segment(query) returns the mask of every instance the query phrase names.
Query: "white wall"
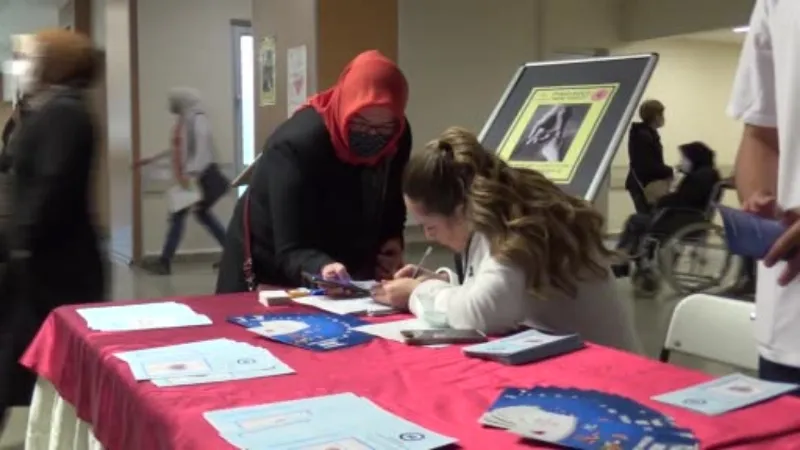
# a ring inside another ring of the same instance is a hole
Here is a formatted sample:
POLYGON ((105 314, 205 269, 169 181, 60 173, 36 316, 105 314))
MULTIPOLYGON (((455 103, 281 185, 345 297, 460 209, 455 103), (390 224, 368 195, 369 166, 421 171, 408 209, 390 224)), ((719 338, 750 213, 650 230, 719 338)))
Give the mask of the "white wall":
POLYGON ((623 38, 628 41, 635 41, 679 35, 722 28, 730 28, 747 24, 754 4, 754 0, 624 0, 623 7, 622 25, 621 29, 623 38))
POLYGON ((110 218, 112 251, 122 258, 129 259, 133 258, 133 224, 131 156, 133 143, 132 124, 131 69, 130 18, 131 11, 128 0, 106 0, 105 21, 107 29, 114 32, 107 33, 105 39, 106 63, 108 157, 110 218))
POLYGON ((0 62, 11 58, 10 35, 23 34, 33 33, 45 28, 57 27, 59 22, 58 19, 59 8, 54 5, 46 5, 20 0, 13 0, 6 2, 0 2, 3 6, 0 9, 0 62))
MULTIPOLYGON (((19 34, 31 34, 45 28, 58 27, 59 19, 59 7, 52 5, 40 5, 20 0, 13 0, 5 2, 0 1, 0 63, 10 60, 12 56, 12 49, 11 36, 19 34)), ((0 102, 13 100, 16 95, 16 80, 6 73, 2 73, 3 79, 3 92, 0 92, 0 102)))
MULTIPOLYGON (((651 52, 660 53, 660 60, 645 94, 645 98, 657 98, 666 105, 666 125, 661 131, 666 163, 676 165, 679 160, 677 147, 681 144, 696 140, 703 141, 716 151, 718 164, 724 177, 732 170, 741 132, 741 125, 727 116, 725 112, 739 56, 740 46, 736 44, 719 43, 677 38, 666 38, 629 44, 615 49, 616 54, 651 52)), ((623 141, 613 165, 612 189, 609 212, 610 230, 619 230, 626 217, 634 210, 626 191, 621 190, 628 164, 627 141, 623 141)), ((729 196, 727 200, 735 200, 729 196)))
POLYGON ((399 5, 399 62, 409 81, 411 94, 407 114, 414 130, 415 148, 435 137, 448 126, 457 124, 479 132, 518 67, 525 63, 542 59, 555 53, 619 45, 619 23, 622 0, 437 0, 400 0, 399 5))
MULTIPOLYGON (((170 143, 170 131, 174 121, 167 109, 167 94, 170 87, 187 86, 198 89, 201 93, 212 124, 220 164, 227 165, 233 164, 235 152, 233 101, 234 97, 231 19, 249 20, 252 13, 252 0, 138 0, 138 24, 141 156, 145 157, 167 149, 170 143)), ((167 210, 163 195, 146 192, 143 196, 142 216, 144 254, 158 254, 163 243, 167 222, 167 210)), ((194 220, 190 219, 179 253, 193 253, 218 250, 219 246, 194 220)), ((230 196, 215 207, 215 212, 226 226, 234 203, 230 196)))
POLYGON ((106 34, 107 36, 105 11, 106 7, 106 0, 91 0, 91 35, 94 42, 99 48, 105 48, 106 34))
POLYGON ((419 148, 449 126, 456 125, 479 131, 494 107, 516 69, 523 63, 537 58, 540 43, 535 29, 537 12, 537 2, 514 0, 435 0, 400 0, 399 5, 399 63, 410 83, 410 96, 407 114, 413 130, 415 148, 419 148))

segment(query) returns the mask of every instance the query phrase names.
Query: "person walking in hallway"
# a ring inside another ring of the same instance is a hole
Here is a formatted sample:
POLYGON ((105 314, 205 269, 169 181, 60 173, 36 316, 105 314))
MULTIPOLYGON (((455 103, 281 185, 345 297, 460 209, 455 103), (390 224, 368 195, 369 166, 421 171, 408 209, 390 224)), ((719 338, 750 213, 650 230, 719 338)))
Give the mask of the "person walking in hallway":
POLYGON ((142 266, 153 273, 161 275, 171 274, 171 263, 183 236, 188 215, 191 210, 197 219, 220 244, 224 247, 225 235, 225 228, 213 214, 210 209, 229 190, 230 182, 221 171, 215 161, 215 152, 210 123, 196 91, 189 88, 176 88, 170 91, 168 104, 170 112, 177 117, 172 134, 172 151, 173 169, 175 181, 184 189, 198 188, 202 199, 193 206, 171 213, 169 217, 169 225, 161 255, 157 260, 146 261, 142 266))
POLYGON ((625 185, 630 194, 637 213, 649 213, 660 197, 668 193, 673 177, 673 169, 665 164, 663 154, 663 147, 658 129, 665 125, 665 107, 659 100, 647 100, 641 104, 639 110, 640 122, 632 124, 629 133, 628 149, 629 161, 629 170, 625 185))
POLYGON ((49 312, 62 305, 103 301, 107 293, 104 262, 100 236, 95 226, 92 173, 98 149, 98 131, 93 120, 87 90, 101 69, 102 57, 85 35, 55 28, 35 35, 36 51, 30 57, 30 69, 35 81, 32 85, 25 122, 9 142, 13 162, 14 186, 9 230, 10 260, 0 285, 0 412, 9 407, 29 404, 36 376, 17 363, 49 312))

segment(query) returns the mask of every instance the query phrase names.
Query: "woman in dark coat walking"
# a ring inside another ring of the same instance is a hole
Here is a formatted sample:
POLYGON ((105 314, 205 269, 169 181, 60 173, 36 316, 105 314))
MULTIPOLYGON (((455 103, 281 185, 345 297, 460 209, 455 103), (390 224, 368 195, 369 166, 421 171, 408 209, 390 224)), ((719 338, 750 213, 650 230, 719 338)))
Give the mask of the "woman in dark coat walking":
POLYGON ((98 72, 101 57, 87 37, 71 31, 55 29, 36 34, 36 51, 31 60, 34 80, 27 117, 10 142, 15 178, 9 234, 10 260, 7 272, 0 283, 0 318, 3 322, 0 328, 0 408, 29 404, 35 377, 17 362, 48 314, 56 307, 67 304, 99 302, 105 298, 104 267, 99 236, 93 215, 92 169, 97 150, 97 137, 86 91, 98 72))
POLYGON ((356 57, 345 69, 334 87, 311 98, 308 104, 280 126, 267 141, 263 155, 256 163, 248 190, 238 202, 229 226, 217 284, 217 293, 243 292, 262 284, 297 286, 303 283, 302 273, 320 274, 324 277, 364 279, 389 278, 402 266, 403 233, 406 215, 401 188, 402 173, 410 155, 411 135, 404 113, 407 100, 407 81, 395 64, 376 51, 367 51, 356 57))

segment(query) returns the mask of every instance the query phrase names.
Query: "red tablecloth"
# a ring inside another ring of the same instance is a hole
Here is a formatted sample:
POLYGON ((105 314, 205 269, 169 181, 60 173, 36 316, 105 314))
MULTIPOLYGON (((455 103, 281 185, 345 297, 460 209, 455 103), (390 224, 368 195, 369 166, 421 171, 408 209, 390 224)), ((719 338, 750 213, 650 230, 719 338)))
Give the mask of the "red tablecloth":
POLYGON ((531 448, 507 432, 482 428, 476 420, 504 386, 550 385, 602 390, 628 396, 674 417, 680 426, 692 428, 707 449, 800 449, 800 399, 788 397, 712 418, 652 401, 650 396, 707 380, 708 376, 599 346, 536 364, 514 367, 464 357, 457 346, 440 349, 410 347, 378 338, 366 345, 324 353, 317 353, 269 342, 225 321, 226 316, 264 312, 252 293, 236 295, 179 299, 214 320, 213 326, 115 333, 89 331, 74 307, 57 309, 47 320, 21 362, 52 383, 63 398, 76 407, 78 417, 93 425, 95 437, 109 450, 224 449, 231 448, 202 417, 203 411, 272 402, 333 393, 352 392, 369 398, 386 409, 440 433, 457 437, 463 448, 481 450, 531 448), (294 375, 184 387, 158 388, 147 382, 135 383, 126 364, 111 355, 118 351, 188 342, 222 336, 266 347, 298 372, 294 375))

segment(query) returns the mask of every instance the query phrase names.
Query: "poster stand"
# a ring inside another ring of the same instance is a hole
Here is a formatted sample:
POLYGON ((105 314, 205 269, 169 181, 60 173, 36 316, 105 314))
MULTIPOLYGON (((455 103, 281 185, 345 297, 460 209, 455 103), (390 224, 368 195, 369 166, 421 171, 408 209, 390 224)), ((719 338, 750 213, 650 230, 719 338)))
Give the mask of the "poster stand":
POLYGON ((488 120, 480 135, 480 140, 486 148, 493 149, 513 167, 529 168, 539 171, 570 194, 594 201, 602 182, 606 177, 615 154, 658 61, 658 54, 589 58, 528 63, 519 68, 488 120))

